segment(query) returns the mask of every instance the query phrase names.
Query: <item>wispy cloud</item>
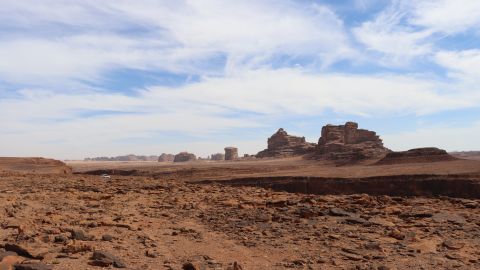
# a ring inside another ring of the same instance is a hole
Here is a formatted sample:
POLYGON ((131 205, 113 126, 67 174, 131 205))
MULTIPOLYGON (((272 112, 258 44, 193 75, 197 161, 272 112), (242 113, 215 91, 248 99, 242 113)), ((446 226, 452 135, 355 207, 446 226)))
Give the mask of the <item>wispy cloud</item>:
POLYGON ((375 51, 383 54, 381 60, 384 65, 407 65, 414 59, 420 57, 432 57, 439 50, 435 45, 436 41, 449 35, 453 35, 476 29, 477 35, 480 24, 480 2, 473 0, 450 1, 446 0, 436 1, 429 0, 407 1, 403 1, 393 0, 390 6, 376 15, 373 20, 364 22, 360 26, 353 29, 353 33, 358 40, 366 46, 367 50, 375 51))
MULTIPOLYGON (((81 149, 91 151, 100 145, 133 138, 142 138, 149 139, 162 132, 180 132, 198 138, 214 136, 220 132, 231 129, 267 127, 273 119, 279 117, 320 115, 327 111, 343 114, 375 117, 381 116, 419 115, 452 109, 473 107, 480 100, 452 93, 439 94, 435 90, 446 86, 429 80, 395 75, 367 76, 340 74, 332 74, 318 75, 293 69, 261 70, 238 73, 231 77, 213 78, 206 78, 198 82, 178 87, 153 87, 140 92, 135 97, 112 93, 68 94, 43 93, 36 91, 24 91, 21 99, 7 99, 0 102, 3 113, 0 118, 5 127, 5 133, 0 134, 0 140, 3 151, 15 151, 14 145, 24 141, 23 144, 31 144, 31 150, 43 140, 61 140, 71 145, 86 144, 81 149), (88 117, 78 112, 92 112, 88 117), (232 117, 232 112, 243 112, 232 117), (89 138, 84 143, 80 138, 89 138), (34 129, 35 137, 30 135, 34 129)), ((51 146, 51 151, 63 151, 63 145, 51 146)), ((158 142, 158 145, 168 146, 168 142, 158 142)))
MULTIPOLYGON (((339 4, 334 1, 278 1, 270 0, 248 1, 197 0, 167 1, 140 0, 70 1, 64 0, 22 1, 5 0, 0 7, 0 120, 3 126, 0 135, 0 154, 46 154, 64 157, 82 157, 82 153, 95 154, 153 153, 161 149, 186 150, 190 147, 202 154, 210 154, 210 147, 220 148, 229 142, 226 133, 243 134, 244 130, 269 128, 280 119, 323 119, 328 116, 340 119, 351 116, 372 119, 404 117, 413 122, 426 115, 477 107, 480 101, 479 76, 480 48, 476 42, 469 46, 461 46, 462 34, 476 41, 478 36, 480 2, 473 0, 449 1, 366 1, 352 0, 346 4, 339 4), (181 78, 181 82, 173 85, 154 81, 146 83, 138 82, 140 76, 130 79, 123 74, 125 70, 137 73, 148 73, 181 78), (129 81, 128 95, 116 88, 121 81, 129 81), (351 16, 353 12, 361 12, 361 16, 351 16), (348 6, 348 16, 341 13, 348 6)), ((265 138, 236 136, 244 139, 234 142, 252 151, 262 145, 265 138)), ((391 140, 397 145, 400 140, 426 137, 424 130, 391 140)), ((476 145, 469 136, 469 145, 476 145)), ((315 138, 319 134, 304 134, 315 138)))
POLYGON ((106 70, 121 67, 144 69, 155 69, 201 75, 221 74, 228 69, 269 65, 271 58, 282 57, 287 58, 308 57, 310 64, 324 66, 352 56, 354 52, 349 43, 342 21, 327 7, 315 4, 301 5, 292 1, 278 2, 269 0, 255 1, 237 1, 229 2, 216 0, 171 2, 167 1, 116 1, 52 1, 40 6, 34 1, 5 1, 0 9, 6 33, 1 39, 0 56, 4 61, 0 66, 0 78, 14 82, 58 80, 64 78, 88 80, 94 80, 106 70), (223 63, 213 66, 205 63, 223 57, 223 63))
POLYGON ((413 25, 421 26, 438 33, 453 34, 466 31, 472 28, 478 28, 480 25, 480 2, 475 0, 459 0, 455 1, 443 0, 423 0, 419 1, 412 1, 409 22, 413 25))
POLYGON ((440 51, 435 55, 435 59, 437 63, 443 66, 454 73, 453 76, 460 76, 465 78, 465 76, 470 76, 478 78, 480 75, 480 49, 472 49, 474 50, 451 51, 440 51))

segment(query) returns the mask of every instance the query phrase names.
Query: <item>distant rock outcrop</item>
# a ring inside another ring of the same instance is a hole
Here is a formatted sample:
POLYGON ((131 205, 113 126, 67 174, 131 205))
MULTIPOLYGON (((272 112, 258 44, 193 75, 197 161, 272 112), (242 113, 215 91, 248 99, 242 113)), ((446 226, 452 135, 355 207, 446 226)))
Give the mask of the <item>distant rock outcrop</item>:
POLYGON ((456 158, 465 159, 480 160, 480 151, 458 151, 456 152, 450 152, 449 154, 456 158))
POLYGON ((227 147, 223 150, 225 150, 225 160, 234 160, 238 159, 238 148, 234 147, 227 147))
POLYGON ((173 162, 175 157, 175 155, 171 154, 162 153, 158 158, 158 162, 173 162))
POLYGON ((211 160, 218 161, 225 160, 225 155, 221 153, 215 153, 217 154, 212 154, 210 158, 211 160))
POLYGON ((38 157, 25 158, 17 157, 0 157, 0 171, 4 171, 21 172, 28 173, 51 174, 68 174, 72 173, 72 169, 63 162, 58 160, 44 158, 38 157))
POLYGON ((147 156, 130 154, 128 155, 112 157, 102 157, 86 158, 83 160, 88 161, 156 161, 158 160, 158 156, 154 155, 150 156, 147 156))
POLYGON ((268 139, 268 148, 258 153, 256 157, 260 158, 269 157, 282 157, 297 156, 307 154, 315 151, 316 144, 312 143, 306 142, 305 137, 299 137, 290 135, 282 128, 281 128, 268 139))
POLYGON ((176 154, 174 158, 174 162, 182 162, 193 161, 197 159, 195 155, 191 153, 185 152, 181 152, 177 154, 176 154))
POLYGON ((392 164, 413 163, 418 163, 433 162, 454 160, 458 159, 448 154, 445 150, 433 147, 428 147, 424 148, 420 148, 412 149, 407 151, 393 152, 388 153, 385 157, 375 164, 382 165, 392 164))
POLYGON ((382 158, 390 151, 383 146, 383 142, 375 132, 358 128, 358 124, 353 122, 348 122, 344 125, 327 125, 322 128, 321 136, 316 149, 315 158, 334 160, 338 162, 345 163, 361 160, 368 159, 382 158))

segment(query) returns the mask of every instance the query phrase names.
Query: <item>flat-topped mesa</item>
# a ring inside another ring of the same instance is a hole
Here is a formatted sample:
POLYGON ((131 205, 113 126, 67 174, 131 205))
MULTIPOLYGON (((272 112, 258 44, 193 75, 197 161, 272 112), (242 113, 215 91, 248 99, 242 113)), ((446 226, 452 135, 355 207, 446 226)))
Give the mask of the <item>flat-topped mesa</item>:
POLYGON ((348 162, 367 159, 375 159, 384 157, 389 151, 388 149, 383 146, 383 142, 375 132, 358 128, 358 124, 353 122, 348 122, 344 125, 327 125, 322 128, 321 136, 317 145, 315 157, 320 158, 348 162))
POLYGON ((383 159, 379 160, 376 164, 380 165, 391 164, 414 163, 424 163, 444 161, 450 161, 458 159, 448 154, 445 150, 433 147, 426 147, 422 148, 418 148, 412 149, 406 151, 392 152, 388 153, 383 159))
POLYGON ((263 150, 256 155, 257 158, 272 157, 284 157, 304 155, 315 151, 316 144, 312 143, 306 142, 305 137, 299 137, 290 135, 281 127, 277 132, 270 137, 267 142, 267 149, 263 150))
POLYGON ((72 174, 72 169, 63 162, 58 160, 51 159, 38 157, 0 157, 0 172, 3 171, 24 173, 47 174, 72 174))
POLYGON ((185 152, 181 152, 177 154, 176 154, 174 158, 174 162, 182 162, 195 161, 197 159, 195 155, 191 153, 185 152))

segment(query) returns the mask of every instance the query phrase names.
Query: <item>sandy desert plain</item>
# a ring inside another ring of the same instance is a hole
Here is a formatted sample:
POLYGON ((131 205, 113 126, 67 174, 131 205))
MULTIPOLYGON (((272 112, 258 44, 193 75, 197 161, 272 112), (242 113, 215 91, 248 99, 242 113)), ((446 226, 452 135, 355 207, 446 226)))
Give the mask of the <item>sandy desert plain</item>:
POLYGON ((476 157, 441 160, 421 159, 383 164, 371 159, 351 164, 339 165, 328 160, 307 159, 303 156, 251 160, 171 162, 122 162, 72 161, 64 163, 46 159, 18 158, 0 158, 0 269, 165 269, 376 269, 480 269, 480 160, 476 157))

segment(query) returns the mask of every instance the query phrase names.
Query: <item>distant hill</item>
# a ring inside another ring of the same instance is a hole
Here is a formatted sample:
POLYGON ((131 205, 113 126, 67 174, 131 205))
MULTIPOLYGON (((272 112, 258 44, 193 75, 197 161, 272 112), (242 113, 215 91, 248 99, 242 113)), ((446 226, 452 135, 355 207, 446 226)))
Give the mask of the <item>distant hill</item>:
POLYGON ((88 161, 157 161, 159 156, 155 155, 147 156, 130 154, 128 155, 112 157, 102 157, 86 158, 83 160, 88 161))
POLYGON ((480 151, 459 151, 455 152, 450 152, 449 154, 455 157, 465 159, 469 159, 480 160, 480 151))
POLYGON ((51 174, 70 174, 73 170, 63 162, 58 160, 44 158, 38 157, 0 157, 0 171, 15 172, 28 173, 51 174))

